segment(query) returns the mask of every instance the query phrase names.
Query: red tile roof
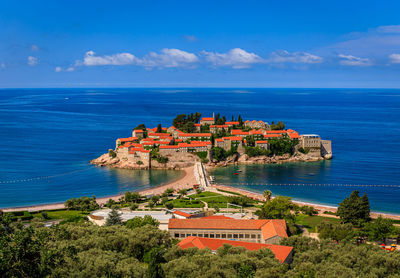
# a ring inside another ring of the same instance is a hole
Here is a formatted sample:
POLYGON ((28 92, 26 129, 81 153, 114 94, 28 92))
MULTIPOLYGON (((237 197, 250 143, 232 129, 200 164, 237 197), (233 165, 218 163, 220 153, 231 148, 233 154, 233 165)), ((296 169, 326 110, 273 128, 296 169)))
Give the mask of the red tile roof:
POLYGON ((191 214, 187 213, 177 210, 176 209, 173 213, 184 217, 189 218, 191 217, 191 214))
POLYGON ((204 144, 209 145, 213 144, 209 141, 197 141, 193 140, 192 142, 191 140, 191 144, 195 144, 200 143, 201 144, 206 143, 204 144))
POLYGON ((217 142, 221 142, 225 141, 221 138, 216 139, 217 142))
POLYGON ((234 135, 249 135, 249 132, 245 132, 241 130, 231 130, 231 134, 234 135))
POLYGON ((121 138, 117 139, 121 141, 119 142, 128 142, 136 140, 138 140, 138 138, 136 137, 130 137, 126 138, 121 138))
POLYGON ((258 250, 265 248, 270 249, 274 254, 276 258, 282 263, 285 261, 292 251, 294 247, 286 246, 257 243, 249 242, 228 240, 218 239, 204 238, 189 236, 177 244, 180 248, 184 249, 196 247, 196 248, 201 249, 208 248, 214 251, 226 244, 239 247, 243 247, 251 251, 258 250))
POLYGON ((264 140, 260 141, 255 141, 256 144, 265 144, 269 142, 265 140, 264 140))
POLYGON ((202 121, 214 121, 214 118, 212 117, 205 117, 200 120, 202 121))
POLYGON ((239 122, 234 122, 236 121, 232 122, 225 122, 225 125, 239 125, 239 122))
POLYGON ((268 130, 270 131, 265 131, 265 133, 270 134, 285 134, 288 132, 285 130, 268 130))
POLYGON ((271 219, 255 220, 251 219, 247 220, 241 219, 209 219, 200 218, 196 219, 169 219, 168 229, 198 229, 237 230, 260 230, 263 234, 265 240, 274 236, 287 237, 286 228, 286 224, 285 220, 275 219, 271 219))
POLYGON ((292 139, 296 139, 300 138, 300 135, 297 133, 288 133, 289 137, 292 139))
POLYGON ((227 128, 230 126, 226 125, 210 125, 210 128, 227 128))
POLYGON ((211 137, 211 133, 181 133, 183 134, 179 134, 179 136, 186 137, 211 137))
POLYGON ((266 134, 262 136, 265 138, 271 138, 282 137, 282 134, 266 134))
POLYGON ((195 123, 194 126, 199 127, 201 126, 201 124, 195 123))
POLYGON ((161 136, 163 137, 168 136, 172 136, 168 133, 150 133, 148 134, 149 138, 151 136, 161 136))
POLYGON ((159 146, 159 149, 176 149, 180 148, 176 145, 167 145, 163 146, 159 146))
POLYGON ((133 130, 138 133, 143 133, 144 131, 140 129, 136 130, 133 130))
POLYGON ((207 147, 207 143, 205 142, 202 142, 198 143, 178 143, 178 147, 181 148, 199 147, 207 147))
POLYGON ((263 134, 261 130, 250 130, 249 133, 253 135, 262 135, 263 134))
POLYGON ((231 136, 229 137, 223 137, 223 140, 240 141, 244 140, 243 139, 242 137, 238 136, 231 136))

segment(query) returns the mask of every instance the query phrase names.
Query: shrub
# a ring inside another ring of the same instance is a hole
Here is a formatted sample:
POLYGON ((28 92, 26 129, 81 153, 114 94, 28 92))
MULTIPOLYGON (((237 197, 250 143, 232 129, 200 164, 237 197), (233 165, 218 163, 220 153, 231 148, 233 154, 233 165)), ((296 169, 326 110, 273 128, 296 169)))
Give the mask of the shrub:
POLYGON ((305 148, 305 149, 302 147, 301 146, 298 150, 299 152, 304 154, 308 154, 310 150, 309 148, 305 148))
POLYGON ((249 147, 245 146, 245 152, 249 157, 253 157, 258 156, 265 155, 267 156, 271 154, 271 151, 267 149, 262 148, 257 146, 258 147, 249 147))
POLYGON ((142 165, 145 164, 141 161, 137 161, 136 164, 138 165, 142 165))
POLYGON ((23 216, 24 215, 24 211, 15 211, 11 213, 15 216, 23 216))
POLYGON ((165 202, 165 207, 170 210, 174 208, 174 206, 172 202, 167 202, 166 204, 165 202))
POLYGON ((47 212, 42 212, 41 214, 44 219, 49 219, 48 214, 47 212))
POLYGON ((114 158, 118 155, 113 151, 115 150, 109 149, 108 154, 110 155, 108 156, 114 158))
POLYGON ((22 217, 21 216, 21 220, 31 220, 33 217, 30 212, 26 211, 24 211, 24 213, 22 217))
POLYGON ((207 158, 208 152, 206 151, 202 151, 200 152, 196 152, 196 155, 202 160, 203 160, 207 158))

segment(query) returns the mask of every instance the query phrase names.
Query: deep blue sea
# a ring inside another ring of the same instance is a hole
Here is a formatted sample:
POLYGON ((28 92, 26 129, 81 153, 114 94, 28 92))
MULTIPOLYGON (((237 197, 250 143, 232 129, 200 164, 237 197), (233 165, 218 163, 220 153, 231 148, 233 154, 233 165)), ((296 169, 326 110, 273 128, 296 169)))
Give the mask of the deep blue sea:
POLYGON ((20 206, 64 201, 69 198, 85 195, 107 196, 130 190, 137 190, 161 184, 180 177, 181 173, 172 171, 139 171, 117 170, 92 166, 88 162, 114 147, 116 138, 130 136, 132 128, 141 123, 151 127, 160 123, 164 126, 170 126, 173 118, 176 114, 200 111, 205 116, 211 116, 213 112, 224 114, 229 120, 231 116, 241 114, 244 119, 260 119, 268 122, 282 120, 291 128, 303 133, 317 133, 323 138, 332 140, 334 159, 326 162, 272 165, 240 166, 243 171, 238 177, 233 175, 234 167, 214 170, 217 182, 259 191, 269 188, 275 194, 287 195, 299 200, 331 205, 336 205, 353 190, 359 190, 362 194, 367 191, 373 211, 400 213, 400 90, 360 89, 197 89, 0 89, 0 203, 0 207, 20 206), (268 186, 270 183, 399 185, 396 187, 314 186, 268 186))

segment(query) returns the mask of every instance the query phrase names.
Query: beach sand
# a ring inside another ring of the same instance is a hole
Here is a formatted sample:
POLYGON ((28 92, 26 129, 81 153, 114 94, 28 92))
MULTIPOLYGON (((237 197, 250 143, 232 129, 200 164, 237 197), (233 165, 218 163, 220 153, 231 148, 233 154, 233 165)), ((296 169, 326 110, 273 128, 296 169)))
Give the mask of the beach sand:
MULTIPOLYGON (((142 195, 158 195, 163 193, 168 188, 172 188, 178 191, 178 190, 192 188, 194 184, 198 183, 194 175, 194 166, 182 169, 186 175, 177 180, 164 185, 140 191, 138 192, 142 195)), ((4 212, 21 211, 36 211, 60 209, 65 208, 63 203, 57 203, 55 204, 48 204, 32 206, 12 208, 3 209, 4 212)), ((220 185, 211 185, 215 188, 238 193, 247 196, 256 200, 265 201, 265 199, 261 193, 252 192, 250 191, 233 187, 220 185)), ((324 214, 323 212, 327 211, 336 213, 338 207, 295 201, 292 202, 301 205, 308 205, 314 207, 319 213, 319 215, 326 217, 331 217, 338 218, 334 215, 324 214)), ((400 220, 400 215, 389 214, 376 212, 371 212, 371 217, 376 218, 380 215, 383 217, 396 220, 400 220)), ((116 201, 121 197, 125 195, 120 193, 120 195, 98 198, 97 202, 101 205, 105 204, 110 198, 116 201)))
MULTIPOLYGON (((214 188, 233 192, 241 194, 249 197, 256 200, 265 201, 265 199, 261 193, 257 193, 246 190, 228 186, 218 185, 213 185, 214 188)), ((332 206, 328 206, 316 204, 309 203, 305 202, 293 201, 293 203, 295 203, 299 205, 308 205, 313 207, 317 210, 318 210, 320 216, 338 218, 338 217, 334 215, 324 214, 323 212, 327 211, 336 213, 337 211, 337 207, 332 206)), ((380 215, 385 218, 389 218, 395 220, 400 220, 400 215, 389 214, 376 212, 371 212, 371 214, 370 214, 372 218, 378 218, 380 215)))
MULTIPOLYGON (((144 190, 138 192, 142 195, 152 195, 152 194, 156 195, 161 194, 168 188, 172 188, 178 191, 178 190, 192 188, 197 182, 194 173, 193 167, 190 167, 181 169, 185 172, 184 176, 179 179, 164 185, 144 190)), ((48 204, 29 206, 23 207, 7 208, 1 210, 5 212, 20 211, 35 211, 50 210, 61 209, 65 208, 64 203, 56 203, 52 204, 48 204)), ((97 198, 97 202, 101 205, 105 204, 109 199, 114 199, 112 200, 118 201, 120 197, 124 196, 124 194, 119 194, 119 195, 97 198)))

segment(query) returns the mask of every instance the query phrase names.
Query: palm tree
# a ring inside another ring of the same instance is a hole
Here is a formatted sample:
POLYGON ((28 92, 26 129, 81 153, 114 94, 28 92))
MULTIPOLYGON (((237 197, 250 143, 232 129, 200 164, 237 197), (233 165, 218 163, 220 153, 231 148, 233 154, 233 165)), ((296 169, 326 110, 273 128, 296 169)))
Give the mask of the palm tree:
POLYGON ((268 202, 271 198, 272 194, 273 193, 269 190, 265 190, 263 193, 263 195, 268 202))

